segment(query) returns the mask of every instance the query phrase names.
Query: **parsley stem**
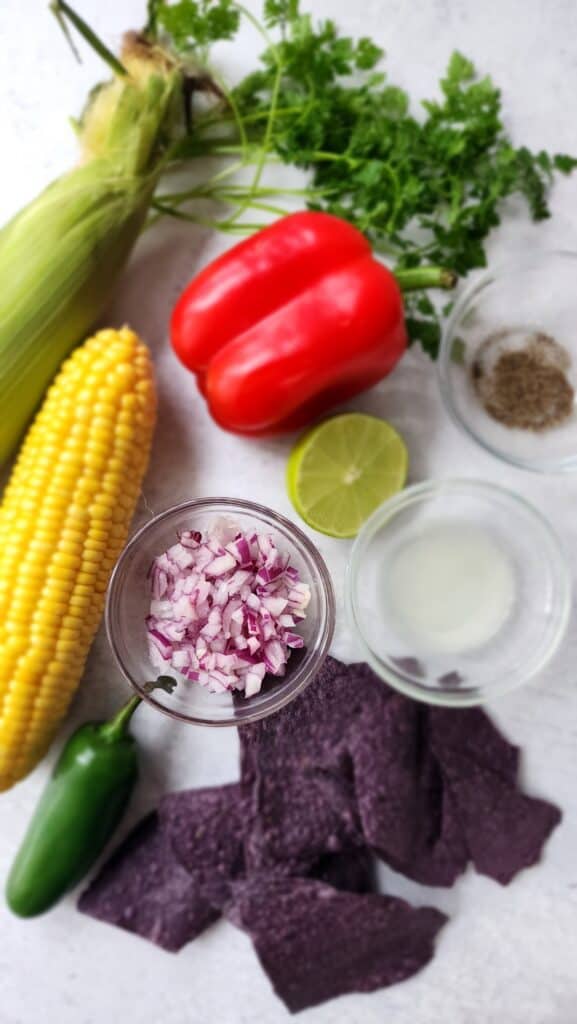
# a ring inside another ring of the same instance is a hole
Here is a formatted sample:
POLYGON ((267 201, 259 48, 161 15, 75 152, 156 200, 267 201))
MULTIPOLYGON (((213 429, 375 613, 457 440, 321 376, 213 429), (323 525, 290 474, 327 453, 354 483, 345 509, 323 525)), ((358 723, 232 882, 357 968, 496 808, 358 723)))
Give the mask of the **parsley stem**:
POLYGON ((313 151, 310 155, 310 163, 329 162, 340 162, 348 164, 349 167, 357 167, 359 164, 359 159, 348 156, 344 153, 336 153, 321 151, 313 151))
POLYGON ((247 197, 235 198, 229 196, 227 200, 224 196, 222 201, 239 206, 242 212, 248 209, 252 209, 261 211, 271 213, 278 217, 285 216, 288 211, 284 208, 272 204, 259 201, 252 192, 247 197))
POLYGON ((248 158, 245 160, 240 160, 233 163, 206 179, 205 184, 207 188, 211 189, 219 182, 221 182, 235 174, 250 162, 248 158))
MULTIPOLYGON (((259 186, 257 195, 261 197, 272 196, 298 196, 307 198, 329 194, 331 189, 325 188, 290 188, 266 186, 259 186)), ((246 185, 236 184, 229 184, 213 190, 225 193, 245 193, 247 189, 246 185)))
POLYGON ((221 76, 214 76, 229 106, 232 115, 232 119, 238 131, 243 159, 248 157, 249 148, 250 144, 246 132, 244 119, 240 112, 234 96, 234 92, 228 89, 225 82, 221 76))
MULTIPOLYGON (((228 220, 231 225, 251 205, 251 199, 256 193, 263 174, 271 146, 274 125, 283 72, 283 65, 278 48, 260 21, 241 3, 235 0, 234 4, 239 12, 252 24, 265 40, 276 65, 269 104, 269 110, 260 153, 257 158, 254 176, 249 193, 244 202, 238 205, 237 209, 228 220)), ((242 130, 244 134, 243 156, 249 151, 243 124, 242 130)))
POLYGON ((155 200, 151 205, 152 209, 156 210, 158 214, 174 216, 177 219, 196 224, 200 226, 233 234, 246 234, 257 231, 267 226, 266 222, 257 223, 249 222, 234 223, 229 220, 217 220, 201 217, 195 214, 186 212, 174 207, 159 202, 155 200))
MULTIPOLYGON (((221 139, 215 138, 214 140, 208 139, 199 141, 199 147, 197 151, 191 154, 187 154, 186 160, 197 158, 203 159, 209 156, 245 156, 245 152, 242 146, 235 144, 223 144, 221 139)), ((248 151, 254 152, 259 159, 262 151, 261 144, 248 143, 248 151)), ((279 162, 280 158, 274 154, 267 154, 267 160, 272 161, 279 162)))
MULTIPOLYGON (((227 202, 229 205, 239 207, 241 212, 247 209, 252 209, 272 214, 278 217, 285 216, 288 211, 285 208, 261 201, 251 195, 247 196, 222 198, 206 194, 197 196, 201 199, 227 202)), ((185 219, 198 220, 195 214, 183 211, 180 208, 183 203, 166 202, 167 196, 155 198, 152 203, 152 208, 160 214, 185 219)), ((230 217, 225 220, 214 222, 216 227, 222 229, 224 225, 233 224, 234 220, 230 217)))
MULTIPOLYGON (((201 126, 219 124, 230 124, 232 120, 230 116, 221 113, 217 118, 210 113, 200 121, 201 126)), ((249 124, 268 119, 269 114, 269 110, 257 110, 250 113, 243 114, 243 119, 245 124, 249 124)), ((289 116, 295 114, 301 115, 303 110, 302 106, 296 106, 277 107, 275 117, 289 116)))
POLYGON ((443 268, 431 266, 423 266, 395 271, 395 277, 401 289, 404 293, 417 290, 430 288, 453 289, 458 281, 457 276, 453 271, 443 268))

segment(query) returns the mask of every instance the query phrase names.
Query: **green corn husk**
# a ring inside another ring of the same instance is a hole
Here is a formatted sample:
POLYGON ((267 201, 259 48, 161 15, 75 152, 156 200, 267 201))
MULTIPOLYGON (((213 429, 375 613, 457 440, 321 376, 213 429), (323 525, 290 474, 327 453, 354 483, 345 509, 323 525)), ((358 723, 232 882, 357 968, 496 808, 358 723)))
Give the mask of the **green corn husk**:
POLYGON ((13 451, 25 427, 64 357, 88 334, 110 300, 114 286, 140 232, 178 120, 182 99, 182 73, 164 54, 134 36, 126 38, 121 59, 127 74, 120 74, 93 93, 79 127, 82 163, 53 183, 0 230, 0 466, 13 451))

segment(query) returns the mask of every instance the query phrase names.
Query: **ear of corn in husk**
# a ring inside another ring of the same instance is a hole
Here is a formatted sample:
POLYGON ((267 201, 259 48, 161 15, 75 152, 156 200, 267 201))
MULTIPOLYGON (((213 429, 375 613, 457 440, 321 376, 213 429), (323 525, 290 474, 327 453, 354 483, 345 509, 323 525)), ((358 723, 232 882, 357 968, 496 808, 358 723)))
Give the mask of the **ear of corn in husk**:
POLYGON ((109 576, 126 540, 148 461, 155 416, 155 390, 151 359, 146 347, 130 329, 100 331, 65 362, 25 439, 0 506, 0 790, 6 790, 35 766, 47 749, 80 681, 88 651, 101 618, 109 576))
POLYGON ((182 95, 182 73, 162 52, 133 35, 126 38, 121 57, 126 72, 94 91, 78 128, 83 155, 80 165, 53 183, 0 230, 0 465, 13 451, 27 423, 64 357, 82 340, 105 309, 117 279, 140 232, 172 137, 178 124, 182 95))

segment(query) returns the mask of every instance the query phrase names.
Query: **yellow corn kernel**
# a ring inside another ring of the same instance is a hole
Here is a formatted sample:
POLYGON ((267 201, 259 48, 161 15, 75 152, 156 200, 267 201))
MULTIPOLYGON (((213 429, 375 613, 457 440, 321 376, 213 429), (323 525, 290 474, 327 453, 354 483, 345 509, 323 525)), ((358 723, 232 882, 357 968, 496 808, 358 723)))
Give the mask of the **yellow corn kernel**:
POLYGON ((24 442, 0 507, 0 790, 7 789, 33 768, 47 749, 77 687, 90 646, 102 615, 104 596, 111 570, 125 542, 147 464, 155 416, 155 392, 149 351, 130 329, 100 331, 72 355, 62 368, 24 442))

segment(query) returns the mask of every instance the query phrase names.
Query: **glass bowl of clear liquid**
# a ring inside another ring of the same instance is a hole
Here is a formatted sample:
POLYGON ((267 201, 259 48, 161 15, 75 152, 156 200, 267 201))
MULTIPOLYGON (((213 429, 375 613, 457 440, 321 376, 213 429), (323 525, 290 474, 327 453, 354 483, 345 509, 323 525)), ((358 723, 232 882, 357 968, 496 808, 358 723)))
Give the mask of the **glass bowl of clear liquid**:
POLYGON ((368 662, 386 682, 407 695, 429 703, 455 707, 479 704, 516 688, 538 676, 558 648, 566 631, 571 605, 571 578, 560 542, 546 519, 522 498, 504 488, 474 479, 430 481, 408 488, 380 507, 364 525, 351 551, 345 588, 348 616, 368 662))

